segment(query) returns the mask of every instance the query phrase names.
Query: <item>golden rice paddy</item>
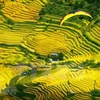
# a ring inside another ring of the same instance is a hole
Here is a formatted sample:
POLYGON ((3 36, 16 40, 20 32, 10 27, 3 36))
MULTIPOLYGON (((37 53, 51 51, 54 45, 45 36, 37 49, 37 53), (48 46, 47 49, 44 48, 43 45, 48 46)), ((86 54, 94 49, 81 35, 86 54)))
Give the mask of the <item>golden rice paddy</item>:
POLYGON ((39 13, 44 6, 50 1, 46 0, 17 0, 13 1, 9 0, 0 1, 0 5, 3 5, 1 10, 2 14, 0 14, 0 99, 3 98, 3 100, 100 100, 100 74, 99 76, 100 70, 99 68, 100 64, 100 23, 96 23, 92 21, 82 20, 83 27, 81 24, 74 21, 66 21, 60 28, 59 23, 62 17, 46 14, 41 17, 39 13), (64 53, 64 59, 60 61, 54 61, 50 62, 49 57, 53 52, 58 53, 64 53), (91 68, 92 64, 97 64, 97 68, 91 68), (84 62, 93 61, 90 65, 84 62), (13 88, 16 88, 13 93, 13 88), (11 93, 10 90, 8 90, 11 89, 11 93))

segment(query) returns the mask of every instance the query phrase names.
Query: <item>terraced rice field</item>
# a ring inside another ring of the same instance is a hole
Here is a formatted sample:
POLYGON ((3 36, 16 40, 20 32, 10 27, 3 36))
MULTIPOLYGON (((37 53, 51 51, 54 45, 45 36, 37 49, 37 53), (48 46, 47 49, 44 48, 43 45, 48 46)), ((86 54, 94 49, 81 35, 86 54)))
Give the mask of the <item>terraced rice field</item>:
POLYGON ((76 20, 68 20, 64 22, 62 26, 58 26, 62 17, 58 15, 48 14, 40 15, 41 10, 46 7, 46 5, 54 3, 47 0, 16 0, 12 1, 8 0, 2 0, 0 3, 0 18, 0 100, 100 100, 100 42, 100 16, 97 20, 93 19, 91 21, 86 19, 82 19, 78 21, 76 20), (63 59, 55 61, 50 61, 51 57, 52 57, 52 53, 63 53, 63 59))

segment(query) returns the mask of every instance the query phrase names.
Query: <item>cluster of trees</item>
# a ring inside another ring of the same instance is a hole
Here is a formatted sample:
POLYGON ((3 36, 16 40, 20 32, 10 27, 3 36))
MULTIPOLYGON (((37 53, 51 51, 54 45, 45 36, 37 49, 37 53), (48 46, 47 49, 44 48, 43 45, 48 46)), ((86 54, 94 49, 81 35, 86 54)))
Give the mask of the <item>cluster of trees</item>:
MULTIPOLYGON (((44 8, 40 11, 40 15, 43 14, 47 13, 50 14, 62 16, 66 15, 68 13, 75 12, 73 11, 80 10, 87 11, 89 13, 94 17, 92 18, 96 18, 100 16, 100 12, 99 14, 100 10, 100 8, 99 4, 100 0, 50 0, 50 2, 46 4, 45 8, 44 8)), ((79 17, 82 19, 84 16, 79 17)))
POLYGON ((61 51, 60 53, 56 53, 56 55, 52 55, 52 54, 48 57, 51 58, 53 61, 62 60, 64 59, 64 55, 61 51))
POLYGON ((45 56, 43 55, 38 54, 40 53, 35 52, 34 54, 36 55, 38 59, 41 59, 47 61, 45 62, 50 62, 50 60, 51 58, 54 62, 55 61, 59 60, 60 61, 64 59, 64 54, 62 52, 56 53, 54 54, 56 55, 51 55, 53 54, 45 56))
POLYGON ((100 68, 100 62, 95 63, 95 60, 87 60, 83 62, 80 64, 80 65, 85 68, 89 67, 88 66, 92 68, 100 68))

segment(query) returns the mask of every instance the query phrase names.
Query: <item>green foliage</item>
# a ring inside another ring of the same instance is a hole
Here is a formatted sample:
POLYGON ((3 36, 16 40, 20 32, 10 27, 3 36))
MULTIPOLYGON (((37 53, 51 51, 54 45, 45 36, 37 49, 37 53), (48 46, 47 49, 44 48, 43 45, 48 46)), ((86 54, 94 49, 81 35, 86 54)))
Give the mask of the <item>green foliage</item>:
POLYGON ((3 100, 3 98, 4 97, 0 96, 0 100, 3 100))
MULTIPOLYGON (((50 14, 55 15, 62 16, 62 17, 67 14, 73 12, 78 11, 76 10, 81 10, 85 11, 89 13, 94 17, 92 18, 98 18, 96 17, 100 16, 100 9, 99 2, 98 1, 100 0, 94 0, 96 1, 92 0, 93 1, 89 0, 85 1, 87 0, 74 0, 74 3, 73 0, 50 0, 50 2, 46 4, 46 5, 40 12, 40 16, 42 14, 43 16, 46 12, 46 14, 50 14)), ((83 16, 81 17, 79 18, 81 19, 85 17, 83 16)), ((89 19, 87 16, 86 18, 89 20, 89 19)))
MULTIPOLYGON (((24 92, 24 88, 25 89, 27 88, 21 84, 18 84, 16 87, 18 91, 16 92, 16 96, 21 98, 21 100, 25 100, 24 96, 25 98, 26 96, 33 99, 33 100, 37 97, 36 96, 35 94, 31 94, 24 92)), ((38 85, 38 84, 37 83, 37 85, 38 85)))
POLYGON ((17 76, 13 78, 10 80, 9 86, 13 86, 13 88, 16 84, 19 78, 19 76, 17 76))
POLYGON ((44 8, 42 8, 39 14, 41 17, 41 15, 45 15, 46 12, 44 8))
POLYGON ((87 60, 83 62, 79 65, 82 65, 82 67, 87 68, 88 66, 92 68, 100 68, 100 62, 95 63, 95 60, 87 60))
POLYGON ((3 15, 4 14, 0 9, 0 15, 3 15))
POLYGON ((14 25, 15 24, 12 20, 8 19, 7 22, 7 24, 14 25))
POLYGON ((94 96, 100 97, 100 90, 96 90, 96 89, 92 91, 91 90, 91 95, 94 96))
POLYGON ((61 51, 59 54, 58 52, 58 58, 59 60, 63 60, 64 55, 61 51))
POLYGON ((52 61, 63 60, 64 56, 65 55, 61 52, 59 53, 55 53, 55 55, 52 55, 52 54, 47 57, 51 59, 54 60, 52 61))

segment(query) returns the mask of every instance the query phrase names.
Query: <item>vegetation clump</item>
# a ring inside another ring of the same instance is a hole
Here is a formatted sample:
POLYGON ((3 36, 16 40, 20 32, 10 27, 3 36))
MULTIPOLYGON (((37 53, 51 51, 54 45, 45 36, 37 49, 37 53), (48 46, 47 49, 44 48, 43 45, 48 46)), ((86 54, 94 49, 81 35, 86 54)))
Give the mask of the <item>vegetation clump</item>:
MULTIPOLYGON (((96 17, 100 16, 100 12, 99 14, 100 11, 99 0, 94 0, 96 1, 91 0, 93 1, 89 0, 85 1, 86 0, 74 0, 74 2, 71 1, 73 0, 50 0, 50 2, 46 4, 46 5, 40 12, 40 16, 42 13, 42 15, 46 14, 50 14, 60 16, 65 16, 66 14, 80 10, 86 11, 92 15, 93 17, 94 18, 98 18, 96 17)), ((81 16, 77 18, 82 19, 85 18, 83 17, 85 16, 81 16)), ((88 18, 87 18, 88 20, 90 19, 88 18)))

